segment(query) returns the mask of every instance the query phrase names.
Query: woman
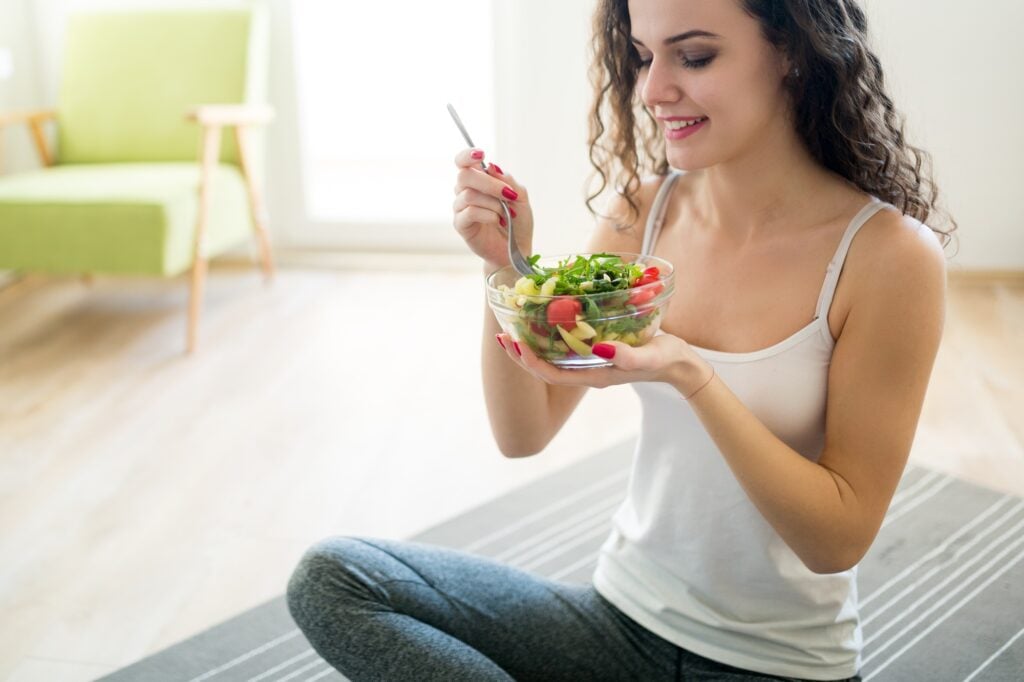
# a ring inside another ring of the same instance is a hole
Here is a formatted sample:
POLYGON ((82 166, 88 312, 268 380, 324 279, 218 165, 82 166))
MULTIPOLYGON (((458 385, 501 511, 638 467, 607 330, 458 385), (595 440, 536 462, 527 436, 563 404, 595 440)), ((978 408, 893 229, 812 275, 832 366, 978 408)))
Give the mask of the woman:
MULTIPOLYGON (((852 0, 602 0, 598 10, 591 156, 604 183, 616 182, 618 199, 600 220, 587 251, 651 252, 675 264, 677 291, 657 337, 640 349, 615 342, 594 347, 615 366, 581 371, 556 369, 502 332, 486 310, 482 375, 496 442, 508 457, 539 453, 571 414, 587 388, 632 383, 643 403, 644 417, 627 499, 617 511, 591 586, 563 585, 467 555, 408 543, 338 538, 314 546, 297 569, 288 592, 293 615, 321 656, 355 679, 727 680, 856 678, 861 656, 854 568, 872 543, 905 466, 941 335, 944 304, 944 255, 936 233, 923 224, 934 213, 935 189, 921 171, 924 153, 905 145, 876 57, 867 49, 864 11, 852 0), (641 181, 641 158, 654 162, 654 177, 641 181)), ((459 153, 454 226, 489 272, 507 263, 499 198, 513 206, 524 251, 530 252, 533 220, 525 188, 495 165, 481 171, 482 149, 459 153)))

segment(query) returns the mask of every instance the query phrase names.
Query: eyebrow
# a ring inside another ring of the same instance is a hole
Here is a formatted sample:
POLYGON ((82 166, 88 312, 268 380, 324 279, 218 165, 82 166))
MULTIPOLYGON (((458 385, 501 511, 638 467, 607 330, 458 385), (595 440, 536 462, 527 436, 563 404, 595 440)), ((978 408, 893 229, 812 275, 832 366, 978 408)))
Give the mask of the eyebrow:
MULTIPOLYGON (((698 29, 694 29, 668 38, 664 41, 664 45, 668 45, 696 37, 719 38, 721 37, 719 35, 706 31, 698 29)), ((643 43, 634 37, 630 36, 633 43, 642 47, 646 47, 643 43)))

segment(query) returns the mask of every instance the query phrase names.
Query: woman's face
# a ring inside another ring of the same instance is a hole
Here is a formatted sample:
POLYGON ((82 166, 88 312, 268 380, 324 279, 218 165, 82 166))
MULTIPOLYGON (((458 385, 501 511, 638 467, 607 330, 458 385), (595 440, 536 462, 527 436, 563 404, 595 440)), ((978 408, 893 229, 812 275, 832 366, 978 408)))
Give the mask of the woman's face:
POLYGON ((637 80, 637 92, 658 122, 665 139, 668 164, 681 170, 694 170, 737 159, 748 153, 755 153, 759 145, 790 127, 789 102, 782 82, 788 70, 787 60, 762 36, 759 22, 744 11, 739 0, 628 0, 633 40, 642 64, 637 80))

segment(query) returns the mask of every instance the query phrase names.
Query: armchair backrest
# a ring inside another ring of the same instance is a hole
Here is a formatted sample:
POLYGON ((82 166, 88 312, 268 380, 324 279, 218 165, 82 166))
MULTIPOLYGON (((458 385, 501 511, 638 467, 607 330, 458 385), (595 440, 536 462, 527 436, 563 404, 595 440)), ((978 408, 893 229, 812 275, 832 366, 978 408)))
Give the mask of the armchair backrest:
MULTIPOLYGON (((264 102, 267 45, 265 12, 259 7, 105 12, 73 15, 68 23, 57 111, 57 163, 82 163, 197 160, 201 133, 196 123, 185 120, 187 112, 199 105, 264 102)), ((237 163, 237 155, 230 136, 226 135, 221 159, 237 163)))

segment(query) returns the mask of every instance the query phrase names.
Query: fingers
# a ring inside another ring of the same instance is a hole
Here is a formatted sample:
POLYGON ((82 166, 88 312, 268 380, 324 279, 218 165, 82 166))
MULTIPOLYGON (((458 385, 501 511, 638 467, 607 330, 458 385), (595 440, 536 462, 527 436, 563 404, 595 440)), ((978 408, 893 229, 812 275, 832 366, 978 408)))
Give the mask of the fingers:
POLYGON ((460 235, 469 236, 473 234, 474 228, 483 225, 492 225, 498 227, 502 227, 500 223, 506 220, 493 210, 477 206, 469 206, 455 212, 453 224, 456 230, 460 235))
POLYGON ((467 148, 456 154, 456 164, 459 168, 455 190, 456 197, 453 203, 454 220, 453 224, 457 232, 465 238, 471 238, 481 225, 495 225, 501 228, 507 227, 507 220, 501 202, 507 202, 509 214, 513 219, 519 217, 514 204, 525 199, 519 195, 521 188, 495 164, 490 164, 485 172, 480 166, 484 152, 473 148, 467 148))
POLYGON ((494 222, 498 222, 497 216, 503 216, 503 210, 499 200, 491 196, 470 188, 464 188, 457 194, 453 204, 453 211, 457 213, 468 208, 480 208, 494 213, 495 217, 494 222))
POLYGON ((456 195, 464 188, 468 187, 489 195, 510 202, 525 201, 525 189, 495 164, 488 165, 485 171, 481 164, 484 160, 484 152, 476 148, 467 148, 460 151, 455 158, 455 164, 459 169, 458 180, 456 186, 456 195))
POLYGON ((466 148, 458 152, 455 157, 455 165, 461 169, 474 169, 483 172, 486 164, 486 169, 489 174, 495 177, 501 177, 505 175, 504 171, 496 164, 485 160, 485 152, 477 148, 466 148))
POLYGON ((509 202, 510 206, 517 203, 523 203, 528 201, 528 194, 526 188, 515 180, 514 176, 506 173, 496 164, 492 163, 488 167, 488 174, 501 180, 506 186, 510 187, 515 194, 518 195, 516 199, 509 199, 508 195, 503 195, 502 198, 509 202))
POLYGON ((585 370, 572 370, 560 369, 535 355, 526 343, 517 342, 507 333, 496 334, 496 339, 511 360, 539 379, 550 384, 573 385, 597 388, 603 388, 616 383, 610 374, 611 368, 593 368, 585 370))
POLYGON ((455 165, 460 168, 467 168, 474 167, 482 170, 481 163, 484 159, 484 154, 483 150, 476 148, 466 148, 459 151, 455 157, 455 165))
POLYGON ((507 356, 522 368, 537 378, 547 383, 558 383, 557 378, 558 370, 534 354, 526 343, 514 340, 509 334, 499 334, 499 343, 505 348, 507 356))
POLYGON ((618 341, 603 341, 594 345, 594 353, 609 362, 617 371, 632 373, 644 373, 657 368, 661 362, 659 356, 651 353, 651 349, 637 348, 618 341))
POLYGON ((507 176, 499 176, 492 169, 485 173, 482 169, 464 168, 459 171, 455 188, 457 194, 468 188, 492 197, 496 200, 504 200, 511 205, 520 200, 519 192, 506 182, 507 176))
POLYGON ((604 341, 594 346, 595 353, 606 359, 612 364, 612 368, 623 373, 628 373, 641 380, 640 377, 658 377, 663 375, 667 368, 679 363, 684 356, 694 353, 682 339, 670 334, 657 334, 648 342, 642 346, 634 347, 619 341, 604 341))
POLYGON ((518 348, 508 333, 496 334, 497 340, 511 360, 539 379, 550 384, 583 386, 601 389, 609 386, 639 381, 664 381, 682 363, 688 363, 694 360, 705 364, 681 338, 668 334, 658 334, 644 346, 636 347, 617 341, 600 343, 594 346, 607 346, 598 355, 608 360, 612 366, 594 367, 583 369, 561 369, 536 356, 524 342, 518 342, 518 348))
POLYGON ((507 333, 498 333, 496 338, 500 346, 503 348, 510 359, 529 371, 543 380, 548 381, 542 374, 543 370, 538 364, 548 366, 548 364, 534 355, 527 344, 516 340, 507 333))

